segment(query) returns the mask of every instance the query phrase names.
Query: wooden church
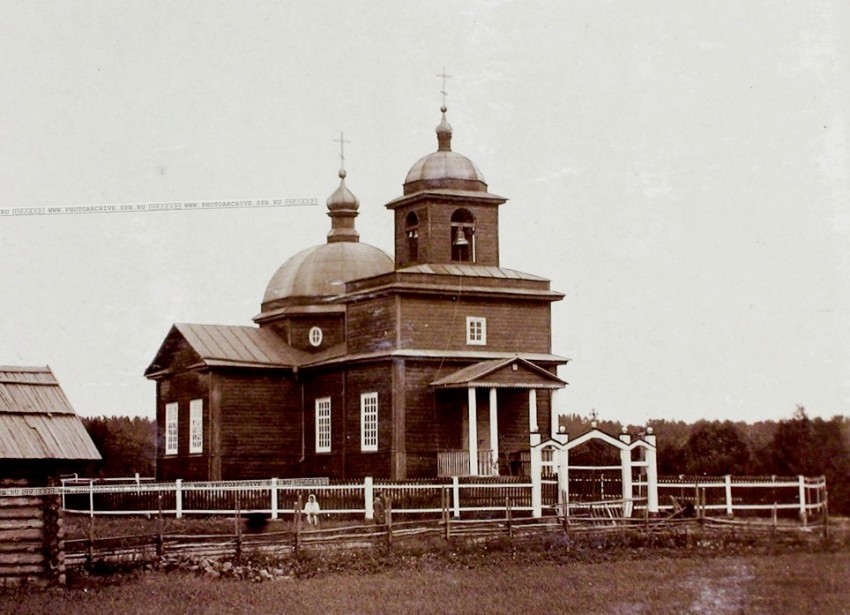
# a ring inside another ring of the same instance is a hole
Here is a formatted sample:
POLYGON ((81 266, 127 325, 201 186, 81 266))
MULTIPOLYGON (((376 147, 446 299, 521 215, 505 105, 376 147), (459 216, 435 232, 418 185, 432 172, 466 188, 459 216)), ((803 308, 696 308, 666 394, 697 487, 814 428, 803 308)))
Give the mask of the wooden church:
POLYGON ((157 383, 158 479, 215 480, 284 477, 354 478, 368 476, 397 479, 440 476, 501 475, 522 473, 534 433, 546 439, 557 430, 557 418, 552 411, 554 394, 565 385, 556 370, 568 360, 551 352, 551 304, 563 298, 544 278, 501 267, 499 255, 499 209, 507 200, 490 192, 482 174, 471 160, 451 149, 452 133, 444 105, 437 131, 438 149, 415 162, 405 178, 402 195, 385 205, 395 216, 394 258, 360 240, 355 225, 359 202, 346 185, 344 169, 339 186, 326 202, 332 225, 326 242, 293 255, 272 275, 253 326, 174 324, 144 375, 157 383))

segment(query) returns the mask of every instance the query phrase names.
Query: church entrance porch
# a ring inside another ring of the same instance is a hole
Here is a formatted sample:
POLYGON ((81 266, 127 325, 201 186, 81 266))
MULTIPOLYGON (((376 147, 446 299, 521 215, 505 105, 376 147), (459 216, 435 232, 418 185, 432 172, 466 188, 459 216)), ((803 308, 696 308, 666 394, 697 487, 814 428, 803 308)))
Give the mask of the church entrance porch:
POLYGON ((431 387, 436 388, 437 403, 456 418, 454 442, 461 446, 437 451, 437 475, 441 477, 452 476, 487 476, 516 475, 521 473, 523 458, 528 458, 532 436, 557 430, 556 415, 552 410, 552 396, 566 384, 549 372, 519 357, 476 363, 432 383, 431 387))

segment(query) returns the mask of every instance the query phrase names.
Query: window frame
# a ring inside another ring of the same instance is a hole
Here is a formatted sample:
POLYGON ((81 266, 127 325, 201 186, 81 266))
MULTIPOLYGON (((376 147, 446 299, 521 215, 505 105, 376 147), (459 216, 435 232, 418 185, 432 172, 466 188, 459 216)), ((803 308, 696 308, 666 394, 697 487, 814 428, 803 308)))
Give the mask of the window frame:
POLYGON ((308 335, 308 340, 311 346, 318 348, 322 344, 324 335, 323 331, 319 326, 314 326, 309 329, 308 335))
POLYGON ((315 453, 330 453, 332 449, 331 426, 331 397, 324 397, 315 399, 315 453))
POLYGON ((177 455, 179 452, 179 406, 178 402, 165 403, 165 421, 164 444, 164 455, 177 455))
POLYGON ((361 393, 361 452, 374 452, 378 451, 379 441, 379 405, 377 392, 361 393))
POLYGON ((203 453, 203 399, 194 399, 190 401, 189 432, 189 454, 203 453))
POLYGON ((470 316, 466 316, 466 341, 467 345, 472 345, 483 346, 487 344, 487 321, 486 317, 470 316))

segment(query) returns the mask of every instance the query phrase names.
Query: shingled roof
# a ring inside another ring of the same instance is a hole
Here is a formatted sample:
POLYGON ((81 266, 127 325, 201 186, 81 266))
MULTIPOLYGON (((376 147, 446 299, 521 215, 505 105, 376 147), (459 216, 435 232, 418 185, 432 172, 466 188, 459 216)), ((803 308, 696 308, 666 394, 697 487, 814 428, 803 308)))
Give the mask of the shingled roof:
POLYGON ((0 459, 100 460, 101 457, 80 419, 76 414, 49 367, 0 366, 0 459))

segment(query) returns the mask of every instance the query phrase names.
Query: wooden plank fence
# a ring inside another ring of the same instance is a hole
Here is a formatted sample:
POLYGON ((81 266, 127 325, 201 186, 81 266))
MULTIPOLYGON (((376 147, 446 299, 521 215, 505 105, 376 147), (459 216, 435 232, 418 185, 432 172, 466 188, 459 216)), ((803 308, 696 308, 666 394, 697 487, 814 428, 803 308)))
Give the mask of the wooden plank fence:
POLYGON ((615 541, 626 536, 625 532, 636 532, 646 538, 686 535, 687 544, 694 545, 700 540, 730 536, 734 538, 766 536, 773 540, 781 540, 781 535, 795 533, 817 540, 819 531, 826 542, 830 539, 826 516, 816 524, 807 525, 797 521, 779 521, 775 515, 769 520, 742 520, 706 517, 702 514, 687 519, 678 510, 663 517, 624 517, 618 514, 627 504, 636 505, 641 502, 603 501, 564 506, 559 514, 540 517, 515 517, 511 499, 506 497, 503 514, 486 519, 457 519, 451 513, 449 489, 444 489, 440 515, 432 519, 400 520, 393 519, 394 503, 387 498, 384 520, 378 522, 319 527, 305 526, 299 504, 287 530, 245 534, 240 523, 241 511, 236 510, 234 534, 167 535, 162 533, 115 537, 66 540, 66 566, 90 565, 96 562, 128 563, 178 560, 182 558, 240 558, 243 554, 282 556, 298 555, 302 551, 316 549, 392 548, 395 543, 415 540, 419 546, 423 537, 432 537, 436 540, 483 540, 504 537, 510 540, 531 540, 546 535, 581 541, 583 536, 603 537, 613 534, 615 541))
MULTIPOLYGON (((505 512, 506 497, 511 500, 513 512, 541 516, 555 511, 566 502, 581 504, 581 494, 558 493, 557 481, 540 479, 543 507, 536 511, 533 501, 535 482, 526 477, 459 477, 402 481, 366 478, 360 481, 332 481, 326 478, 254 480, 250 481, 154 483, 137 477, 122 483, 115 481, 106 483, 77 478, 64 481, 62 486, 30 489, 0 489, 0 498, 27 495, 61 495, 65 512, 99 515, 153 515, 161 513, 179 518, 189 515, 233 515, 238 511, 267 515, 271 519, 294 515, 299 497, 303 503, 309 494, 315 495, 324 516, 373 518, 375 496, 380 495, 393 501, 396 515, 432 515, 442 513, 446 497, 452 517, 505 512)), ((824 477, 726 477, 661 477, 657 483, 661 514, 684 506, 699 507, 705 514, 733 516, 743 514, 794 516, 804 519, 820 513, 828 504, 824 477)), ((625 516, 641 515, 646 505, 643 499, 637 498, 629 504, 625 516)), ((635 496, 646 484, 636 481, 635 496)), ((616 501, 611 494, 606 494, 606 501, 616 501)))

